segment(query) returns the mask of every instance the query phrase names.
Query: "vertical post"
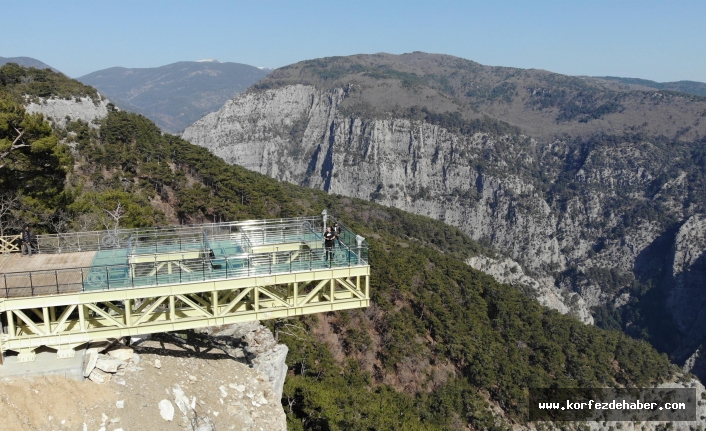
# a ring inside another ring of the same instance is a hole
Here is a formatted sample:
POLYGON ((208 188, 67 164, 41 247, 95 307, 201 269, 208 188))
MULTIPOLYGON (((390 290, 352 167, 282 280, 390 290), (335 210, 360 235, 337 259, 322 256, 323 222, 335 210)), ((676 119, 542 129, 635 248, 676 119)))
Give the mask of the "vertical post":
POLYGON ((218 300, 219 302, 218 296, 218 292, 219 291, 216 290, 212 291, 211 299, 212 305, 212 310, 211 310, 214 317, 217 317, 219 313, 219 309, 218 300))
POLYGON ((15 338, 16 332, 15 323, 15 319, 13 311, 9 310, 6 311, 6 316, 8 324, 8 335, 10 339, 11 339, 15 338))
POLYGON ((335 280, 333 277, 330 281, 330 300, 333 304, 335 297, 334 299, 335 284, 335 280))
POLYGON ((4 283, 6 295, 6 298, 9 298, 9 290, 7 286, 7 278, 6 274, 3 274, 4 279, 4 283))
POLYGON ((86 329, 85 312, 85 308, 84 304, 79 304, 78 306, 79 318, 80 328, 82 332, 85 332, 87 328, 86 329))
POLYGON ((124 304, 125 308, 125 322, 124 322, 127 328, 129 328, 132 324, 132 299, 126 299, 124 304))
POLYGON ((253 299, 254 301, 254 310, 256 313, 259 312, 259 293, 258 286, 254 286, 256 287, 253 287, 252 293, 254 297, 253 299))
POLYGON ((84 292, 85 292, 84 276, 83 272, 83 268, 80 268, 81 276, 81 291, 84 292))
POLYGON ((58 278, 58 272, 59 271, 55 270, 55 278, 57 290, 57 294, 61 293, 60 292, 58 278))
POLYGON ((108 291, 110 288, 110 284, 109 267, 107 266, 105 267, 106 271, 106 284, 108 291))
POLYGON ((298 282, 294 282, 293 289, 293 306, 296 307, 297 307, 298 303, 298 298, 299 294, 298 287, 298 282))
POLYGON ((360 265, 361 263, 362 244, 365 239, 365 238, 359 235, 356 235, 357 248, 358 254, 357 252, 358 257, 357 261, 358 260, 357 264, 360 265))
POLYGON ((369 283, 369 276, 366 275, 365 278, 365 295, 366 299, 368 299, 370 298, 369 291, 370 286, 369 283))
POLYGON ((173 322, 176 318, 175 311, 175 297, 173 294, 169 296, 169 320, 173 322))
POLYGON ((45 335, 47 335, 51 334, 50 325, 50 319, 48 307, 42 307, 42 311, 45 335))
POLYGON ((34 296, 33 286, 32 273, 31 271, 29 274, 30 284, 31 292, 31 296, 34 296))

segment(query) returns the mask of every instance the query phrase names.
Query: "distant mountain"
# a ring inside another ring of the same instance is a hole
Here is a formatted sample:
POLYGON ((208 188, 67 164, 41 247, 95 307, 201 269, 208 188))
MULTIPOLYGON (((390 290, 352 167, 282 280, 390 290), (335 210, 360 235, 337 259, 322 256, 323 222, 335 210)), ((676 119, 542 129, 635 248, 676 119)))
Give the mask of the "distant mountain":
POLYGON ((218 109, 229 99, 240 93, 266 76, 269 71, 248 65, 228 62, 222 63, 212 60, 193 62, 180 62, 156 68, 132 68, 114 67, 94 72, 76 79, 84 83, 95 87, 121 108, 141 113, 155 122, 163 131, 172 133, 180 131, 205 115, 218 109))
POLYGON ((58 70, 36 59, 29 57, 11 57, 7 58, 3 57, 0 57, 0 66, 9 63, 16 63, 21 66, 28 67, 33 67, 39 69, 44 69, 48 68, 58 73, 58 70))
POLYGON ((644 89, 644 87, 662 90, 667 90, 676 91, 699 96, 706 97, 706 83, 694 81, 686 81, 666 82, 662 83, 638 78, 630 78, 606 76, 607 77, 596 77, 596 78, 614 81, 629 85, 633 89, 644 89))
MULTIPOLYGON (((206 148, 224 160, 281 180, 349 197, 364 199, 444 221, 461 229, 473 239, 499 252, 496 258, 478 257, 468 263, 507 282, 525 286, 544 304, 606 328, 619 329, 650 342, 682 365, 695 363, 695 353, 706 344, 706 204, 706 97, 647 87, 638 88, 615 80, 561 75, 547 71, 488 66, 452 56, 416 52, 402 55, 378 54, 314 59, 283 67, 185 130, 181 138, 206 148)), ((706 361, 700 358, 698 366, 686 367, 706 381, 706 361)))

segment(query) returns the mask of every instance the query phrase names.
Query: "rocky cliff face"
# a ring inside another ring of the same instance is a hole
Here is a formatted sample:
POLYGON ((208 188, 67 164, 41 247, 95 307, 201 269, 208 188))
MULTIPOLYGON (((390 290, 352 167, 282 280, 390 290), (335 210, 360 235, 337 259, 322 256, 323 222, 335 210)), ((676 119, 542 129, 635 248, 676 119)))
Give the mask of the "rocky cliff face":
POLYGON ((107 107, 109 100, 105 99, 95 102, 89 97, 71 99, 51 98, 40 99, 38 103, 29 103, 25 106, 27 113, 42 113, 46 119, 60 127, 65 127, 67 121, 73 121, 80 120, 86 122, 94 127, 98 127, 92 121, 105 117, 108 112, 107 107))
POLYGON ((656 283, 668 290, 668 309, 686 340, 704 316, 702 256, 703 246, 701 203, 687 192, 696 185, 692 174, 679 157, 687 158, 692 147, 670 148, 654 138, 599 138, 542 142, 527 136, 480 132, 460 133, 430 122, 405 118, 365 118, 343 112, 341 106, 356 84, 324 91, 308 85, 292 85, 265 91, 251 91, 226 103, 221 110, 205 117, 184 131, 183 137, 228 161, 279 179, 353 197, 368 199, 415 213, 441 219, 464 230, 474 239, 490 246, 506 256, 497 261, 482 256, 468 263, 505 281, 522 283, 536 292, 543 303, 592 323, 590 307, 607 305, 618 310, 630 301, 637 283, 656 283), (517 277, 504 274, 515 267, 506 257, 518 262, 517 277), (664 281, 663 271, 673 272, 672 281, 664 281), (674 263, 663 259, 673 249, 674 263), (669 229, 680 232, 674 238, 669 229))

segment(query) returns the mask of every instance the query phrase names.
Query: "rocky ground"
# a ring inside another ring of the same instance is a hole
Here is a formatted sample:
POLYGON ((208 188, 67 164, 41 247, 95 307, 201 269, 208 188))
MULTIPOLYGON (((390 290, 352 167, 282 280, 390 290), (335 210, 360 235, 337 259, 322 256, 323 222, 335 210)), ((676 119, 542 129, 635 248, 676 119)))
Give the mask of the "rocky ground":
MULTIPOLYGON (((74 430, 89 431, 176 430, 210 431, 223 430, 242 430, 265 431, 286 429, 286 418, 280 402, 281 387, 278 394, 267 375, 248 365, 249 352, 235 347, 228 348, 230 355, 220 348, 209 346, 210 337, 204 334, 191 335, 182 339, 177 336, 162 334, 129 347, 120 343, 89 349, 86 356, 85 371, 89 376, 83 383, 56 376, 10 379, 0 382, 0 428, 10 430, 74 430)), ((239 339, 233 337, 230 346, 237 346, 239 339)))

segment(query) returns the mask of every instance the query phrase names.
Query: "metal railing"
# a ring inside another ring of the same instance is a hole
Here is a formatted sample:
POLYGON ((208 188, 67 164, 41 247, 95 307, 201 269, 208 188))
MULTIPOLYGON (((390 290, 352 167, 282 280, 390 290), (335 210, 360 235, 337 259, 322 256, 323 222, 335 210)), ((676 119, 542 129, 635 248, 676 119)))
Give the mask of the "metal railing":
MULTIPOLYGON (((196 226, 175 226, 152 229, 135 229, 38 236, 39 253, 60 253, 112 249, 127 249, 124 263, 64 269, 52 269, 1 274, 0 297, 17 297, 82 292, 97 290, 139 287, 210 280, 220 278, 236 278, 264 274, 277 274, 318 269, 369 265, 369 244, 341 223, 340 244, 328 252, 323 247, 324 220, 320 217, 302 217, 302 218, 259 220, 205 224, 196 226), (275 247, 276 251, 254 252, 258 246, 299 243, 299 249, 280 251, 275 247), (202 250, 196 258, 185 253, 202 250), (154 256, 154 260, 139 259, 140 256, 154 256), (212 247, 216 248, 219 253, 212 253, 212 247)), ((335 218, 328 216, 328 226, 333 225, 335 218)))
POLYGON ((276 239, 283 226, 288 230, 307 221, 317 228, 323 229, 321 217, 298 217, 300 218, 253 220, 202 224, 198 225, 168 226, 156 228, 144 228, 62 233, 58 234, 41 234, 36 236, 37 242, 36 253, 65 253, 87 251, 98 251, 124 248, 132 241, 132 246, 135 247, 135 241, 144 242, 150 239, 157 242, 166 238, 190 237, 199 236, 203 233, 209 238, 228 236, 232 236, 244 231, 251 233, 256 237, 276 239))
POLYGON ((16 252, 20 252, 21 233, 16 235, 4 236, 0 236, 0 253, 4 254, 16 252))
POLYGON ((151 263, 96 266, 64 269, 6 273, 2 275, 0 297, 8 298, 83 292, 102 290, 157 286, 166 284, 189 283, 211 280, 241 278, 264 275, 271 275, 368 265, 368 247, 362 248, 360 253, 344 247, 334 249, 331 255, 322 248, 313 248, 265 253, 246 253, 213 259, 206 258, 162 261, 158 267, 151 263))

